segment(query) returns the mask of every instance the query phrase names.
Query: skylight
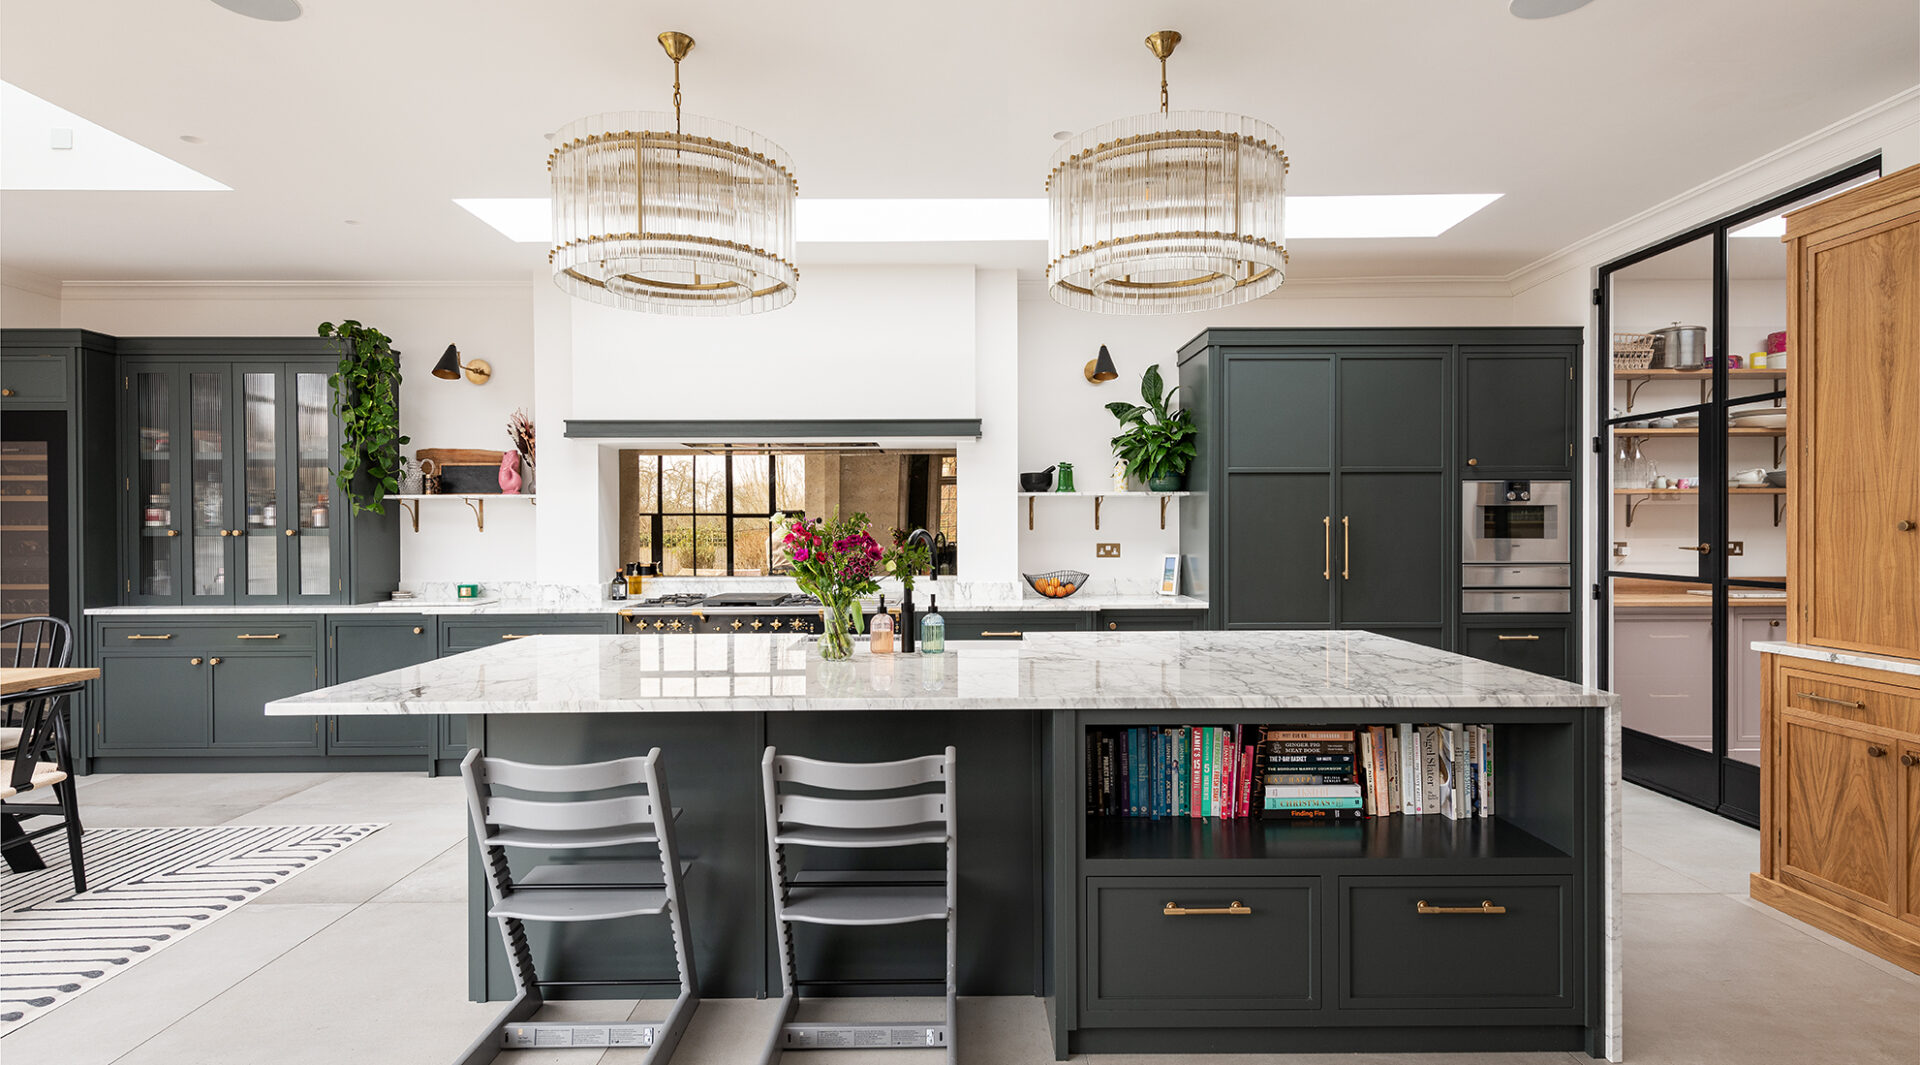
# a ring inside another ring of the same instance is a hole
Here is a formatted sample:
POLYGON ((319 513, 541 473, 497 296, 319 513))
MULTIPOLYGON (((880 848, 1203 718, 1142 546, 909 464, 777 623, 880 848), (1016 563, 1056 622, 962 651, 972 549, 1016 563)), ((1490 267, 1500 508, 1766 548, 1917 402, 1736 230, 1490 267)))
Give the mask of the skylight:
MULTIPOLYGON (((801 199, 798 203, 798 239, 801 243, 1039 241, 1046 240, 1047 203, 1046 199, 801 199)), ((1351 196, 1287 196, 1287 235, 1289 239, 1429 238, 1439 236, 1502 196, 1497 193, 1351 196)), ((550 239, 549 201, 544 198, 455 199, 455 202, 509 238, 522 243, 547 243, 550 239)))
POLYGON ((18 191, 231 191, 226 185, 8 83, 0 81, 0 189, 18 191))
POLYGON ((1733 237, 1766 238, 1780 239, 1785 233, 1785 222, 1784 215, 1777 215, 1753 223, 1740 229, 1732 231, 1729 235, 1733 237))

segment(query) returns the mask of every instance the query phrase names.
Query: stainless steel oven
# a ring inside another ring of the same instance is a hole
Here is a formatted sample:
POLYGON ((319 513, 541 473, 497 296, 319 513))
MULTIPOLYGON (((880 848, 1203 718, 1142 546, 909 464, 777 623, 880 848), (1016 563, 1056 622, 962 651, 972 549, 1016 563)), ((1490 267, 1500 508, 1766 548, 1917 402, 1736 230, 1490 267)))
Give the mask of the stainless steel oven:
POLYGON ((1512 480, 1463 481, 1462 518, 1462 562, 1468 564, 1538 563, 1565 565, 1570 562, 1572 530, 1569 481, 1512 480))

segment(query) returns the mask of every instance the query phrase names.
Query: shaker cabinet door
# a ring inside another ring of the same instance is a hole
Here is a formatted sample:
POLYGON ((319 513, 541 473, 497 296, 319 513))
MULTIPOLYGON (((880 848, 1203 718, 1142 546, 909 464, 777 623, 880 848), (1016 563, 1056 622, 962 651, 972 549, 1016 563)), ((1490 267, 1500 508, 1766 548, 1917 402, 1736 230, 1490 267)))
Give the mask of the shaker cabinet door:
POLYGON ((1783 873, 1818 891, 1822 889, 1889 913, 1895 912, 1900 864, 1906 859, 1899 844, 1902 816, 1897 743, 1833 726, 1791 709, 1782 715, 1783 848, 1777 859, 1783 873))
POLYGON ((1333 519, 1334 585, 1337 589, 1339 626, 1343 628, 1368 628, 1378 625, 1445 624, 1450 611, 1450 595, 1458 567, 1449 563, 1447 483, 1441 473, 1347 473, 1340 474, 1340 511, 1333 519))
MULTIPOLYGON (((413 615, 375 620, 342 620, 333 622, 329 647, 331 659, 330 684, 338 684, 431 661, 435 656, 436 638, 434 618, 413 615)), ((406 715, 354 715, 334 717, 328 730, 328 751, 333 754, 380 753, 424 753, 430 741, 433 717, 406 715)))
POLYGON ((132 754, 183 749, 205 749, 211 738, 209 707, 211 677, 205 654, 101 656, 98 696, 93 705, 97 731, 96 754, 132 754))
POLYGON ((1462 353, 1461 396, 1463 412, 1463 475, 1472 478, 1485 473, 1567 471, 1572 467, 1573 414, 1571 405, 1574 383, 1570 375, 1572 357, 1570 352, 1514 353, 1462 353))
POLYGON ((315 657, 303 655, 235 655, 220 658, 212 667, 214 679, 212 748, 223 753, 320 753, 321 742, 318 718, 309 716, 268 716, 264 710, 264 703, 313 690, 317 685, 315 657))

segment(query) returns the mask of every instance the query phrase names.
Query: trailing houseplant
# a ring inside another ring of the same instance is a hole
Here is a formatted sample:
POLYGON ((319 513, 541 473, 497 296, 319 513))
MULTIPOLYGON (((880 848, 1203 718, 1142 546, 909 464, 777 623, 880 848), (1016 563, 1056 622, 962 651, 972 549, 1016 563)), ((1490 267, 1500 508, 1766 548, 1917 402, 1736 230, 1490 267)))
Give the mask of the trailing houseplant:
POLYGON ((1154 491, 1178 491, 1187 467, 1197 453, 1197 431, 1190 411, 1169 409, 1178 387, 1162 392, 1163 383, 1158 364, 1149 366, 1143 375, 1141 392, 1145 405, 1122 402, 1107 403, 1106 407, 1121 423, 1121 432, 1110 441, 1115 456, 1124 463, 1128 477, 1154 491))
POLYGON ((868 518, 860 512, 843 519, 837 511, 832 519, 809 524, 798 519, 776 518, 776 528, 785 527, 782 543, 792 557, 792 573, 801 590, 818 598, 823 606, 823 627, 818 643, 819 654, 827 660, 846 660, 853 653, 854 635, 863 628, 859 597, 876 592, 883 552, 868 530, 868 518))
POLYGON ((389 337, 352 319, 338 323, 322 322, 317 329, 320 336, 329 339, 341 356, 335 373, 329 376, 335 411, 343 424, 343 440, 336 481, 355 512, 384 513, 383 498, 399 490, 403 459, 401 449, 411 439, 399 433, 397 392, 402 380, 398 355, 389 337))

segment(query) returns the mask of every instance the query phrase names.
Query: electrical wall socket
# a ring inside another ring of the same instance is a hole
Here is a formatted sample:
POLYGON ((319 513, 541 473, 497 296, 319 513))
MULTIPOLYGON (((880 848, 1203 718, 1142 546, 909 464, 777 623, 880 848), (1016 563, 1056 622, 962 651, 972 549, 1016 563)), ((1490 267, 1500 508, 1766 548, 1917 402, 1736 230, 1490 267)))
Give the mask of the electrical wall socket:
POLYGON ((1744 541, 1729 541, 1727 547, 1727 554, 1730 556, 1742 556, 1744 553, 1744 541))
POLYGON ((1096 543, 1096 558, 1121 558, 1121 545, 1117 543, 1096 543))

